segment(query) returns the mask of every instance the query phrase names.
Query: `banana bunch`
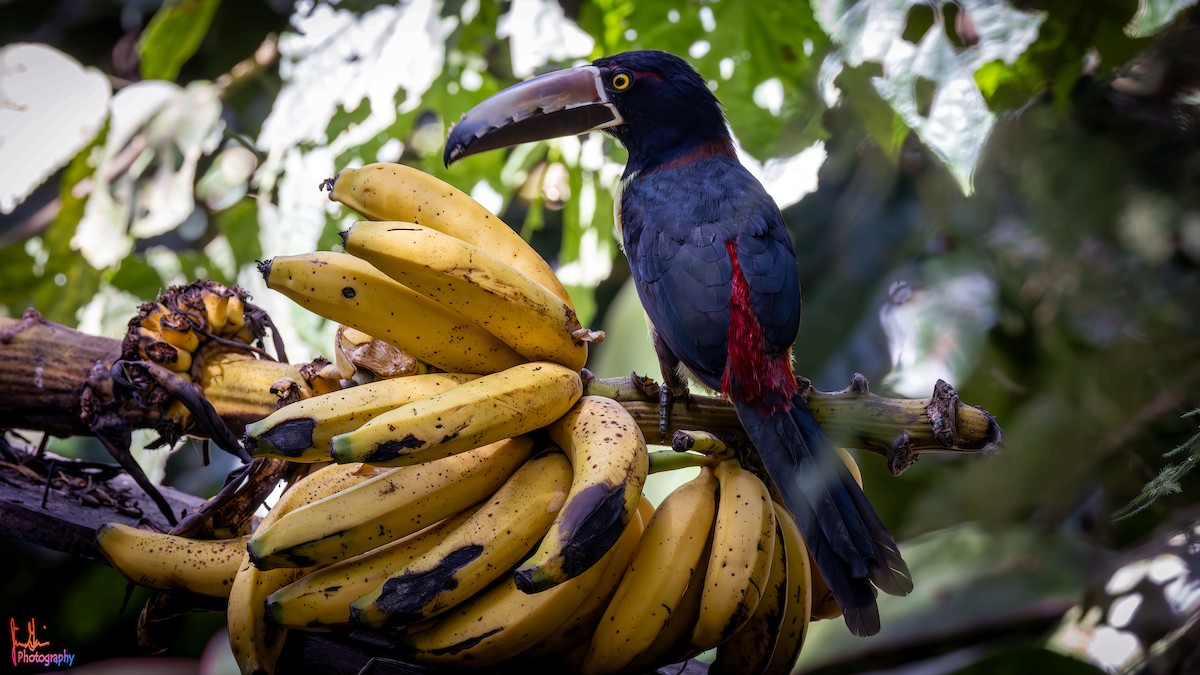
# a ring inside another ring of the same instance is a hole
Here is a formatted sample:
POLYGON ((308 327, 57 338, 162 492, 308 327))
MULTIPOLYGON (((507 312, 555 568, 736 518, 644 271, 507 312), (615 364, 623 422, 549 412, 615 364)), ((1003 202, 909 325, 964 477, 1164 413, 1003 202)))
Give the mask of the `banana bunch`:
POLYGON ((159 299, 142 304, 129 324, 129 329, 123 341, 123 351, 129 359, 133 354, 162 365, 172 371, 181 373, 190 371, 195 357, 203 343, 215 337, 229 339, 248 344, 262 337, 262 329, 253 322, 248 323, 244 292, 237 288, 230 289, 210 281, 203 281, 184 287, 176 287, 161 295, 159 299))
POLYGON ((396 378, 413 384, 380 385, 386 374, 370 384, 313 398, 307 407, 288 406, 248 428, 243 445, 253 455, 304 461, 366 462, 395 466, 433 460, 542 428, 561 417, 582 394, 579 372, 586 360, 588 342, 602 339, 602 334, 581 328, 569 296, 547 263, 519 235, 467 195, 421 171, 400 164, 377 164, 346 170, 326 182, 331 197, 367 217, 343 234, 346 253, 323 251, 274 258, 259 264, 267 285, 311 311, 339 323, 338 361, 329 372, 349 380, 357 370, 343 353, 346 340, 367 345, 380 340, 413 359, 418 364, 406 372, 424 374, 396 378), (405 434, 394 433, 402 420, 405 434))
POLYGON ((628 568, 579 661, 578 668, 583 673, 639 672, 689 658, 716 647, 715 672, 745 673, 788 672, 802 642, 809 617, 811 583, 806 550, 795 523, 774 506, 764 482, 732 460, 724 460, 714 468, 704 467, 695 479, 677 488, 664 499, 649 522, 628 568))
POLYGON ((399 656, 422 663, 479 669, 515 659, 586 673, 649 670, 715 648, 717 672, 786 672, 794 661, 812 615, 815 580, 796 522, 773 501, 763 481, 725 454, 693 455, 703 467, 696 478, 672 492, 657 509, 641 493, 652 464, 638 421, 608 397, 584 396, 580 374, 590 342, 603 336, 580 327, 568 295, 545 261, 506 225, 468 196, 422 172, 397 164, 373 164, 326 181, 331 197, 366 217, 343 234, 346 253, 320 252, 274 258, 259 266, 268 286, 340 325, 338 348, 382 341, 415 360, 415 367, 363 376, 347 357, 326 368, 347 387, 295 401, 246 426, 243 444, 251 455, 311 464, 314 470, 287 490, 250 536, 228 541, 196 541, 117 526, 103 528, 97 543, 120 572, 141 585, 227 597, 231 645, 243 672, 272 673, 287 630, 376 633, 397 647, 399 656))

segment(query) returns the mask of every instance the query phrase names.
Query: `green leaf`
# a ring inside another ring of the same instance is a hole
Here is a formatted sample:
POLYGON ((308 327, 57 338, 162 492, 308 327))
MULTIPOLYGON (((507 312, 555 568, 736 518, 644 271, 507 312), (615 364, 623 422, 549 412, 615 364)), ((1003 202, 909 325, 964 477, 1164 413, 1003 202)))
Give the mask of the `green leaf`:
POLYGON ((108 123, 89 145, 79 152, 66 168, 60 186, 61 207, 55 219, 42 235, 0 250, 0 302, 11 315, 19 315, 25 307, 35 307, 48 319, 66 325, 75 325, 77 311, 93 297, 99 288, 101 272, 82 261, 70 244, 82 217, 87 197, 76 194, 76 186, 83 181, 92 179, 95 169, 91 161, 92 155, 104 146, 108 131, 108 123))
POLYGON ((581 7, 579 24, 598 39, 596 51, 609 54, 632 49, 661 49, 687 58, 714 86, 738 141, 747 152, 759 159, 793 155, 825 136, 819 120, 825 109, 817 88, 818 72, 830 44, 807 4, 784 1, 702 3, 699 12, 695 3, 681 0, 644 0, 636 3, 614 0, 581 7), (783 95, 776 108, 771 108, 765 92, 771 88, 783 95))
POLYGON ((161 79, 174 81, 183 65, 193 56, 208 32, 220 0, 173 0, 156 13, 146 28, 138 45, 141 62, 141 74, 144 79, 161 79))
MULTIPOLYGON (((1139 494, 1115 514, 1116 519, 1124 519, 1136 515, 1150 506, 1159 498, 1184 492, 1181 480, 1200 464, 1200 434, 1197 434, 1172 450, 1165 453, 1164 457, 1183 456, 1183 461, 1176 464, 1171 464, 1161 469, 1159 474, 1145 484, 1139 494)), ((1183 417, 1194 417, 1200 415, 1200 409, 1195 409, 1187 413, 1183 417)))
POLYGON ((240 269, 262 259, 263 254, 260 242, 256 202, 251 199, 243 199, 227 209, 213 214, 214 222, 219 232, 226 238, 233 253, 236 266, 240 269))
POLYGON ((119 268, 107 280, 116 288, 127 292, 139 298, 153 298, 164 285, 163 280, 156 269, 147 262, 143 256, 131 256, 122 261, 119 268))
MULTIPOLYGON (((974 77, 981 65, 997 60, 1012 64, 1036 39, 1045 15, 1016 9, 1005 2, 957 2, 963 23, 971 26, 972 39, 961 47, 949 38, 943 20, 928 21, 928 0, 893 0, 879 3, 832 3, 820 5, 818 16, 839 49, 839 58, 851 69, 866 63, 880 64, 883 73, 871 81, 878 93, 941 159, 966 193, 972 192, 972 178, 979 156, 996 120, 974 77)), ((939 18, 952 0, 936 0, 932 3, 939 18)))
POLYGON ((1152 35, 1172 21, 1179 12, 1195 4, 1197 0, 1140 0, 1138 11, 1125 29, 1126 33, 1133 37, 1146 37, 1152 35))

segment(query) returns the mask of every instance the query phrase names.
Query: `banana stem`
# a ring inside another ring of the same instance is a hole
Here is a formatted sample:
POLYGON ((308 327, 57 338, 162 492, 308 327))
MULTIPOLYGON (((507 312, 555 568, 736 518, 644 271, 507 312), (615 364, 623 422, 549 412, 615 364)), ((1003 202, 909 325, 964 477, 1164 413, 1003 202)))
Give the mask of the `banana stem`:
MULTIPOLYGON (((176 410, 166 405, 138 405, 132 401, 119 402, 113 397, 112 365, 121 358, 121 340, 88 335, 48 321, 29 310, 22 319, 0 318, 0 428, 31 429, 57 436, 90 435, 93 431, 88 421, 102 415, 116 415, 127 428, 153 428, 176 410)), ((194 381, 210 404, 233 432, 240 434, 245 425, 275 411, 279 397, 271 391, 273 386, 290 383, 299 397, 310 392, 300 364, 288 364, 258 359, 249 354, 218 349, 211 353, 202 350, 193 373, 194 381)))
MULTIPOLYGON (((139 406, 127 400, 114 409, 101 410, 113 403, 110 368, 121 352, 119 340, 87 335, 44 320, 34 311, 19 319, 0 319, 0 427, 42 430, 58 436, 91 434, 91 426, 81 421, 83 414, 117 414, 129 428, 152 427, 163 419, 163 408, 139 406)), ((884 455, 893 474, 899 475, 923 452, 989 452, 999 444, 1003 435, 994 418, 983 409, 963 403, 950 385, 939 381, 928 399, 883 398, 870 392, 864 377, 858 376, 842 391, 824 392, 812 388, 806 380, 801 383, 815 417, 837 444, 884 455)), ((665 436, 659 433, 658 384, 649 378, 634 376, 588 380, 584 393, 614 398, 633 415, 648 440, 669 445, 672 433, 683 430, 707 431, 735 446, 748 444, 732 406, 718 397, 694 395, 671 402, 665 436)), ((199 359, 196 382, 221 418, 238 434, 246 422, 258 419, 274 410, 278 399, 271 384, 289 380, 300 386, 305 382, 300 366, 266 361, 239 354, 199 359)))
MULTIPOLYGON (((988 452, 994 450, 1002 440, 1002 432, 995 419, 983 409, 963 403, 951 385, 939 380, 928 399, 903 399, 883 397, 871 393, 864 377, 857 374, 848 387, 840 391, 825 392, 814 389, 806 380, 801 380, 801 388, 817 420, 837 445, 869 451, 887 458, 889 469, 894 475, 902 474, 923 452, 988 452)), ((737 445, 746 445, 748 441, 732 407, 719 397, 694 395, 673 401, 668 411, 668 424, 665 434, 660 434, 657 384, 649 378, 635 375, 631 377, 592 379, 585 386, 585 394, 607 396, 621 403, 637 420, 642 431, 651 442, 668 443, 673 433, 683 430, 701 430, 710 432, 737 445)))
POLYGON ((720 457, 688 452, 679 452, 674 450, 650 451, 649 456, 650 467, 648 472, 652 474, 686 468, 706 466, 714 466, 720 461, 720 457))

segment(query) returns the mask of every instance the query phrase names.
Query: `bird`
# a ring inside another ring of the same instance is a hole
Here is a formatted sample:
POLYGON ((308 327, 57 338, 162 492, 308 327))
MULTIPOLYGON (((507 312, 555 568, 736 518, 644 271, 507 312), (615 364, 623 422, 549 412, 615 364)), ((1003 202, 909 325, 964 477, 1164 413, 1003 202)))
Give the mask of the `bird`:
POLYGON ((450 130, 442 156, 447 167, 465 156, 531 141, 598 131, 604 131, 627 149, 627 162, 618 188, 614 220, 650 330, 667 392, 686 396, 690 379, 730 400, 770 480, 797 521, 820 572, 841 607, 848 630, 859 636, 873 635, 881 629, 875 589, 901 596, 912 591, 912 578, 895 541, 839 457, 802 396, 791 364, 801 316, 801 296, 795 253, 779 207, 758 180, 740 163, 722 106, 701 74, 686 60, 668 52, 645 49, 601 57, 590 64, 544 74, 499 91, 476 105, 450 130))

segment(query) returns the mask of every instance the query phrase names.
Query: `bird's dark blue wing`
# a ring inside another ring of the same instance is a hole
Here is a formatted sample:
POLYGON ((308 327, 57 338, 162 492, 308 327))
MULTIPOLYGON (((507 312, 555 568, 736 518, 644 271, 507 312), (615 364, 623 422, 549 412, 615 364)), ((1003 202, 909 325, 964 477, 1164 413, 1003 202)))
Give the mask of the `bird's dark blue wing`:
POLYGON ((726 244, 736 238, 738 259, 749 288, 751 305, 762 325, 768 353, 780 353, 790 347, 798 330, 799 310, 794 254, 779 211, 760 185, 735 159, 716 157, 674 167, 665 167, 629 180, 622 192, 620 214, 624 241, 642 304, 661 338, 686 367, 708 387, 719 391, 727 357, 733 268, 726 244))
POLYGON ((747 284, 753 312, 762 328, 768 354, 774 356, 782 353, 791 347, 797 335, 801 309, 796 262, 789 234, 785 228, 782 216, 774 202, 751 176, 752 185, 747 185, 743 194, 746 206, 736 217, 739 227, 736 240, 736 252, 739 266, 747 284))
POLYGON ((662 170, 630 181, 622 192, 621 217, 624 242, 642 304, 659 337, 690 371, 708 387, 718 391, 726 360, 732 271, 724 243, 729 237, 726 228, 710 209, 715 205, 720 195, 709 195, 689 183, 695 179, 689 166, 682 170, 662 170))

